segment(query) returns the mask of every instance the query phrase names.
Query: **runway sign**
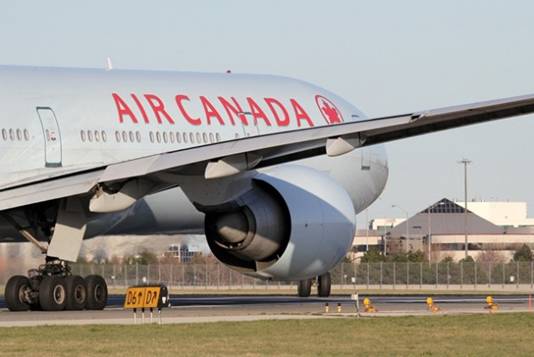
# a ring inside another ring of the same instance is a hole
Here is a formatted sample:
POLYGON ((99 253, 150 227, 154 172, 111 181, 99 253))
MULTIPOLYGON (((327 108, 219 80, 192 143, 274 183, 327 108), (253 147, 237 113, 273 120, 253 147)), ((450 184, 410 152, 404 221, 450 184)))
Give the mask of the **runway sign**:
POLYGON ((156 285, 152 286, 136 286, 128 288, 125 298, 124 305, 125 310, 126 309, 161 308, 167 306, 168 301, 168 297, 167 288, 163 285, 156 285))

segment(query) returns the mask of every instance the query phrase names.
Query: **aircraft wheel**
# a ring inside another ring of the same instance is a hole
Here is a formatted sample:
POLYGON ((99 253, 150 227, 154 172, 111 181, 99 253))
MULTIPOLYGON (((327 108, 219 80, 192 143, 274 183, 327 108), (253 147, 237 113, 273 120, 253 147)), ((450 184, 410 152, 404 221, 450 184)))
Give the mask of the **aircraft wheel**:
POLYGON ((311 294, 312 279, 305 279, 307 280, 302 280, 298 282, 298 296, 301 297, 309 297, 311 294))
POLYGON ((87 289, 87 301, 86 308, 89 310, 102 310, 106 307, 108 292, 107 285, 103 277, 96 275, 90 275, 85 278, 86 285, 87 289))
POLYGON ((30 305, 28 302, 28 295, 31 291, 30 283, 28 278, 24 276, 12 276, 8 281, 6 285, 4 294, 7 307, 10 311, 25 311, 29 309, 30 305))
POLYGON ((65 278, 58 276, 44 276, 41 281, 39 288, 39 301, 41 308, 45 311, 59 311, 64 309, 67 303, 67 291, 65 278))
POLYGON ((85 308, 87 301, 87 289, 85 280, 79 276, 69 276, 65 278, 66 289, 67 291, 67 300, 65 308, 67 310, 82 310, 85 308))
POLYGON ((331 292, 331 278, 330 273, 326 273, 324 274, 319 276, 318 279, 318 296, 321 297, 329 297, 331 292))

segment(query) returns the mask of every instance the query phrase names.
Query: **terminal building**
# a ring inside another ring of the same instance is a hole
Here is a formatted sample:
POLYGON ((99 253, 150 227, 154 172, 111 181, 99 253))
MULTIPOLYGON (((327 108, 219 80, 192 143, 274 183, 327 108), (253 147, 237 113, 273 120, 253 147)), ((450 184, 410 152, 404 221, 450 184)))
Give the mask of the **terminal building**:
POLYGON ((449 257, 456 261, 465 257, 466 237, 467 232, 467 242, 468 255, 477 260, 482 252, 491 252, 491 256, 495 259, 505 261, 510 260, 516 250, 524 244, 534 248, 534 219, 527 217, 527 204, 523 202, 468 202, 466 213, 464 202, 454 202, 445 198, 407 219, 380 218, 370 222, 368 229, 358 230, 354 243, 352 259, 357 260, 368 248, 375 247, 387 254, 420 250, 433 262, 449 257))

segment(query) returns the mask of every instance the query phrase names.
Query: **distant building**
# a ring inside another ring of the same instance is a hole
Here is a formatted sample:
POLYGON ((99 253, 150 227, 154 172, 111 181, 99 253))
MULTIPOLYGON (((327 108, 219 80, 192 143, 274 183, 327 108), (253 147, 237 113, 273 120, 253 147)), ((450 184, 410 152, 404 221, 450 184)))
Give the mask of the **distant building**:
POLYGON ((405 219, 399 218, 377 218, 370 221, 369 228, 371 230, 385 233, 391 230, 392 228, 405 221, 405 219))
POLYGON ((194 256, 202 256, 202 252, 198 250, 190 250, 190 247, 186 244, 171 244, 168 249, 163 255, 166 257, 170 257, 175 259, 181 263, 190 263, 194 256))
MULTIPOLYGON (((443 199, 406 220, 394 225, 389 230, 378 224, 371 226, 372 230, 359 230, 355 239, 352 258, 357 259, 370 247, 375 247, 383 251, 387 254, 421 250, 432 261, 437 261, 449 256, 456 260, 464 258, 465 254, 465 233, 467 228, 468 237, 468 254, 476 259, 481 252, 488 251, 496 252, 506 260, 511 258, 515 250, 525 243, 534 249, 534 219, 527 217, 527 204, 522 202, 468 202, 467 221, 467 227, 464 222, 466 216, 463 202, 454 202, 447 199, 443 199)), ((374 221, 383 222, 388 222, 387 218, 374 221)))
MULTIPOLYGON (((528 211, 527 202, 486 202, 476 201, 474 202, 468 202, 468 210, 490 222, 498 226, 513 227, 525 227, 534 226, 534 218, 527 218, 528 211)), ((461 207, 465 207, 465 203, 456 201, 455 203, 461 207)))

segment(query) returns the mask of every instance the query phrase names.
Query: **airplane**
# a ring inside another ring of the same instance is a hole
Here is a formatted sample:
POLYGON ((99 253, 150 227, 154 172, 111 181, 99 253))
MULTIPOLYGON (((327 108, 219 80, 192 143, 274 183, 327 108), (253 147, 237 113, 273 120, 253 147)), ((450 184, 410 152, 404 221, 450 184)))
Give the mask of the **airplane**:
POLYGON ((319 297, 330 295, 330 271, 345 255, 355 235, 356 215, 374 202, 384 190, 388 177, 388 162, 383 143, 438 131, 526 114, 534 112, 534 95, 523 96, 375 118, 370 118, 352 104, 330 91, 303 81, 279 76, 229 73, 190 73, 178 72, 0 66, 0 159, 2 170, 0 181, 0 242, 32 242, 44 254, 44 264, 28 273, 11 277, 5 288, 5 302, 11 311, 104 309, 107 298, 107 286, 103 276, 91 275, 84 278, 72 274, 69 263, 77 261, 82 241, 97 236, 132 234, 204 233, 213 255, 226 266, 252 277, 283 281, 298 281, 299 296, 310 296, 312 280, 317 281, 319 297))

